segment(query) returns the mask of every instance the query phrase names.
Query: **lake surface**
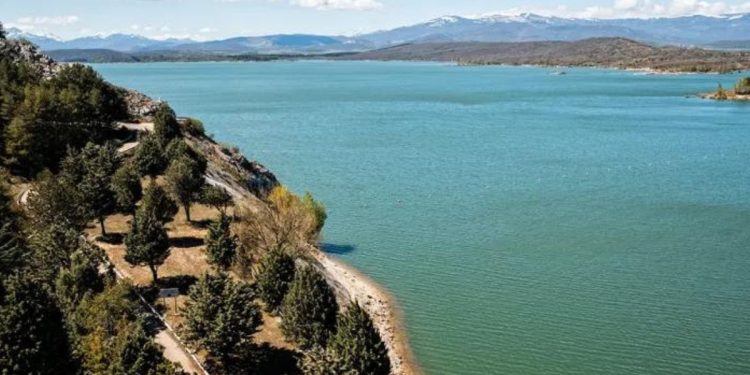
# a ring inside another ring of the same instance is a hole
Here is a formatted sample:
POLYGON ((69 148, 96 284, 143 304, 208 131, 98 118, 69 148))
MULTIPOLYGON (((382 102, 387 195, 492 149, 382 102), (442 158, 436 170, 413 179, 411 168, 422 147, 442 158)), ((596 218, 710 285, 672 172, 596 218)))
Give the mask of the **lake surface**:
POLYGON ((569 69, 567 75, 552 75, 549 69, 521 67, 461 67, 439 64, 354 62, 275 62, 118 65, 95 66, 107 79, 169 101, 179 114, 199 117, 218 140, 239 146, 248 157, 260 160, 296 192, 310 191, 325 202, 330 213, 324 236, 329 249, 391 290, 401 305, 416 356, 427 374, 750 374, 750 104, 713 102, 685 96, 715 89, 718 82, 730 87, 737 75, 646 76, 624 71, 569 69))

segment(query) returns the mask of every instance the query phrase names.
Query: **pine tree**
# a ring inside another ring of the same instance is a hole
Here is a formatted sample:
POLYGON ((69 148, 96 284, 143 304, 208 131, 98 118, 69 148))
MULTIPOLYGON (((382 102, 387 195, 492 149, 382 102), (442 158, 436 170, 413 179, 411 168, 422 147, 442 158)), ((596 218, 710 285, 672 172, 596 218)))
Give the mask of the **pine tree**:
POLYGON ((168 237, 162 222, 153 212, 139 212, 134 218, 130 231, 125 238, 126 249, 125 260, 132 265, 137 266, 148 266, 152 274, 154 284, 158 281, 158 276, 157 271, 159 266, 163 264, 170 254, 170 246, 168 237))
POLYGON ((82 300, 88 296, 93 294, 97 294, 103 291, 105 286, 105 280, 99 272, 99 268, 101 264, 104 255, 102 250, 93 246, 85 243, 80 249, 72 253, 70 260, 70 267, 66 269, 61 270, 57 277, 55 290, 59 301, 64 308, 68 311, 75 309, 82 300))
POLYGON ((171 221, 178 210, 176 203, 169 197, 164 189, 154 184, 150 184, 146 189, 140 206, 137 210, 138 214, 149 215, 157 217, 161 222, 165 223, 171 221))
POLYGON ((179 136, 180 132, 178 123, 174 111, 166 104, 162 104, 157 110, 154 116, 154 134, 162 147, 166 147, 173 139, 179 136))
POLYGON ((118 210, 124 213, 134 213, 135 211, 137 202, 142 198, 143 192, 139 175, 132 165, 125 164, 116 171, 112 178, 112 189, 115 195, 115 199, 118 210))
POLYGON ((159 142, 158 138, 152 134, 142 135, 133 159, 136 167, 141 176, 148 176, 153 179, 161 173, 166 166, 167 162, 165 158, 163 149, 159 142))
POLYGON ((110 143, 102 146, 89 143, 78 153, 70 153, 62 162, 61 178, 66 179, 68 184, 76 187, 82 207, 88 219, 97 219, 100 224, 102 236, 106 236, 106 229, 104 223, 106 216, 115 211, 117 202, 115 193, 112 188, 112 178, 122 162, 116 150, 110 143))
POLYGON ((209 227, 208 235, 206 239, 206 248, 209 262, 218 268, 225 271, 233 264, 235 258, 237 246, 236 238, 231 232, 230 225, 230 221, 227 217, 223 216, 209 227))
MULTIPOLYGON (((2 182, 0 182, 0 283, 5 275, 10 274, 23 265, 25 260, 23 256, 25 245, 23 237, 20 235, 20 231, 17 214, 10 209, 10 198, 8 200, 6 188, 2 182)), ((5 176, 0 173, 0 178, 5 176)))
POLYGON ((367 313, 359 304, 355 303, 339 316, 336 333, 329 344, 329 349, 340 362, 342 368, 348 371, 355 371, 359 374, 388 375, 391 369, 387 350, 378 331, 367 313))
POLYGON ((6 32, 4 28, 2 23, 0 21, 0 39, 6 39, 6 32))
POLYGON ((259 297, 262 299, 268 312, 277 313, 283 301, 295 274, 295 263, 293 257, 286 252, 280 249, 273 249, 264 256, 260 263, 258 274, 256 276, 256 280, 259 297))
POLYGON ((124 334, 125 338, 117 351, 115 361, 115 373, 125 375, 163 375, 175 373, 171 365, 166 362, 162 354, 162 349, 147 335, 142 322, 136 322, 130 330, 124 334))
POLYGON ((335 328, 338 306, 333 292, 321 274, 309 265, 296 271, 295 276, 283 301, 281 312, 282 319, 281 328, 286 338, 296 343, 303 349, 309 349, 315 346, 324 347, 335 328))
POLYGON ((204 183, 203 173, 198 163, 188 156, 183 156, 178 159, 173 161, 165 172, 165 176, 167 188, 174 200, 180 203, 184 208, 187 222, 191 222, 190 213, 190 207, 193 202, 197 200, 199 192, 204 183))
POLYGON ((75 185, 70 184, 64 179, 60 179, 48 172, 43 172, 37 178, 30 190, 26 208, 31 222, 35 228, 46 228, 55 225, 80 231, 86 227, 88 220, 87 213, 80 194, 75 185))
POLYGON ((218 275, 204 274, 195 285, 191 287, 189 294, 190 299, 186 305, 184 311, 187 331, 186 338, 195 344, 206 350, 211 360, 220 366, 227 367, 238 361, 243 361, 240 357, 247 353, 248 347, 252 345, 252 337, 261 323, 261 317, 260 310, 254 301, 255 297, 252 289, 248 284, 235 282, 224 272, 218 275))
POLYGON ((233 201, 232 197, 224 188, 206 184, 202 189, 200 196, 200 202, 215 208, 219 211, 222 217, 226 216, 228 208, 233 205, 233 201))
POLYGON ((59 374, 61 369, 67 369, 73 373, 71 357, 67 334, 65 330, 62 313, 55 303, 54 299, 43 284, 24 276, 14 275, 7 279, 0 289, 0 368, 5 375, 48 374, 59 374))

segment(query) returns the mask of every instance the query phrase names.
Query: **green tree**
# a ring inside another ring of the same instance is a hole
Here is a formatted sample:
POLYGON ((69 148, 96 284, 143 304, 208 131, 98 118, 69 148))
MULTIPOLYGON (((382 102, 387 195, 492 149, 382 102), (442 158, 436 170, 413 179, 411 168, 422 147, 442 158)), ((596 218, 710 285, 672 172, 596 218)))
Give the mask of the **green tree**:
POLYGON ((126 250, 124 259, 133 266, 148 266, 152 274, 154 284, 158 281, 158 276, 157 271, 159 266, 163 264, 170 254, 170 246, 168 237, 162 222, 153 212, 139 212, 134 218, 130 231, 125 238, 126 250))
POLYGON ((124 338, 117 349, 114 366, 115 370, 112 374, 133 375, 166 375, 175 373, 173 366, 166 362, 162 354, 162 349, 147 335, 142 322, 136 322, 129 331, 123 334, 124 338))
POLYGON ((73 373, 69 342, 64 326, 63 315, 44 285, 27 277, 15 275, 8 278, 0 289, 0 368, 4 375, 48 374, 52 375, 60 373, 61 369, 67 369, 73 373))
POLYGON ((154 115, 154 134, 161 145, 165 147, 174 139, 179 136, 180 132, 178 123, 174 111, 166 104, 164 104, 159 107, 154 115))
POLYGON ((140 206, 136 212, 154 216, 164 223, 171 221, 177 212, 178 208, 175 202, 169 197, 164 189, 154 184, 150 184, 146 189, 140 206))
MULTIPOLYGON (((7 189, 4 183, 0 182, 0 283, 5 275, 9 275, 24 264, 25 243, 23 238, 20 234, 18 215, 10 209, 10 200, 7 195, 7 189)), ((8 178, 4 174, 0 174, 0 178, 8 178)))
POLYGON ((59 179, 47 171, 38 176, 36 181, 31 186, 27 201, 27 212, 34 228, 45 228, 55 225, 80 231, 84 229, 88 222, 86 209, 82 202, 82 196, 76 188, 65 179, 59 179))
POLYGON ((143 191, 139 175, 132 165, 126 163, 116 171, 112 178, 112 184, 111 188, 115 195, 116 204, 119 211, 125 213, 134 213, 136 209, 136 204, 143 196, 143 191))
POLYGON ((104 255, 102 250, 92 245, 85 244, 79 249, 72 253, 70 259, 70 267, 66 269, 61 270, 57 277, 55 290, 59 300, 64 308, 69 311, 75 309, 82 300, 90 295, 101 293, 104 289, 105 285, 105 281, 99 271, 104 255))
POLYGON ((329 349, 338 360, 345 371, 355 371, 359 374, 388 375, 391 370, 388 352, 378 331, 366 311, 359 304, 354 303, 343 313, 339 315, 336 333, 329 344, 329 349))
POLYGON ((253 341, 252 337, 261 323, 260 309, 254 301, 255 297, 251 286, 241 282, 234 282, 225 272, 218 275, 204 274, 195 285, 191 287, 189 294, 190 299, 184 308, 185 322, 187 331, 186 338, 207 351, 210 360, 220 366, 229 367, 234 363, 242 361, 253 341))
POLYGON ((6 32, 1 22, 0 23, 0 39, 6 39, 6 32))
POLYGON ((151 133, 140 137, 140 140, 134 156, 134 164, 141 176, 149 176, 152 180, 162 172, 166 166, 167 162, 164 156, 164 151, 157 137, 151 133))
POLYGON ((106 216, 114 212, 117 204, 116 195, 112 187, 113 176, 121 164, 121 160, 115 147, 109 144, 100 146, 89 142, 79 153, 70 153, 62 162, 61 178, 66 179, 69 184, 76 187, 82 207, 85 211, 87 218, 99 220, 102 236, 106 236, 106 229, 104 224, 106 216))
POLYGON ((302 202, 304 206, 308 211, 313 218, 313 227, 314 235, 319 234, 322 230, 324 226, 327 216, 326 209, 323 203, 314 199, 311 193, 307 192, 303 197, 302 202))
POLYGON ((206 239, 207 253, 209 262, 218 268, 225 271, 233 264, 236 255, 237 243, 236 237, 231 232, 230 221, 227 217, 223 216, 209 227, 208 235, 206 239))
POLYGON ((46 226, 40 227, 34 227, 29 240, 29 247, 31 251, 31 255, 30 259, 31 265, 29 272, 34 274, 37 278, 49 283, 53 283, 61 269, 66 269, 71 267, 71 255, 82 247, 84 242, 81 238, 80 232, 77 229, 68 227, 60 223, 53 223, 46 226))
POLYGON ((165 177, 167 188, 174 200, 180 203, 184 208, 187 222, 191 222, 190 213, 190 207, 193 202, 197 200, 199 192, 204 183, 203 171, 200 168, 199 164, 188 156, 184 156, 172 162, 165 173, 165 177))
POLYGON ((286 338, 298 344, 301 349, 309 349, 315 346, 324 347, 335 328, 338 307, 334 293, 320 273, 310 266, 305 266, 295 272, 295 276, 283 301, 281 309, 282 322, 280 327, 286 338))
POLYGON ((259 296, 263 301, 268 312, 277 313, 283 301, 295 274, 295 263, 293 258, 285 251, 281 249, 273 249, 262 258, 256 278, 257 288, 259 296))
POLYGON ((226 216, 229 207, 233 206, 234 202, 231 195, 222 187, 205 184, 200 195, 200 202, 215 208, 219 211, 222 217, 226 216))

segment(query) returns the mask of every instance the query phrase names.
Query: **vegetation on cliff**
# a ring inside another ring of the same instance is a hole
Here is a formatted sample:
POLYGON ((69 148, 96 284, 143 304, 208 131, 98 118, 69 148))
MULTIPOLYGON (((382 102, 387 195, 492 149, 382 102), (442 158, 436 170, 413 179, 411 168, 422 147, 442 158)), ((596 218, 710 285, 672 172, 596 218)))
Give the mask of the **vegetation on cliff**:
MULTIPOLYGON (((38 56, 32 46, 0 39, 0 50, 10 46, 18 53, 0 55, 0 102, 1 182, 0 209, 0 366, 5 374, 58 374, 62 369, 69 374, 138 374, 161 375, 180 373, 164 356, 152 337, 155 317, 146 302, 154 303, 155 289, 175 285, 186 292, 181 330, 200 354, 199 359, 215 373, 275 373, 279 365, 265 346, 254 341, 261 324, 274 324, 274 320, 263 322, 259 301, 278 314, 290 348, 311 353, 336 341, 326 352, 353 373, 369 367, 383 347, 361 316, 341 316, 341 331, 337 331, 340 302, 331 287, 317 269, 314 254, 326 218, 325 207, 310 195, 300 198, 278 184, 271 173, 233 151, 225 151, 205 136, 199 121, 178 119, 167 104, 156 105, 139 96, 106 83, 91 68, 75 65, 59 68, 38 56), (215 268, 206 267, 201 279, 190 281, 199 264, 188 264, 178 270, 187 274, 160 276, 163 267, 174 272, 170 259, 173 252, 196 243, 215 268), (194 232, 210 227, 204 238, 174 237, 178 210, 185 211, 184 225, 194 232), (118 120, 153 121, 153 130, 142 130, 138 136, 115 125, 118 120), (192 221, 190 211, 201 202, 215 208, 213 219, 192 221), (125 272, 147 269, 151 279, 131 285, 125 272), (349 343, 366 356, 356 362, 341 348, 349 343), (121 152, 118 147, 137 138, 138 144, 133 156, 121 152), (137 113, 149 113, 148 117, 130 118, 137 113), (120 230, 111 230, 114 221, 120 230), (12 188, 16 199, 8 197, 12 188)), ((294 351, 287 358, 298 373, 294 351)))

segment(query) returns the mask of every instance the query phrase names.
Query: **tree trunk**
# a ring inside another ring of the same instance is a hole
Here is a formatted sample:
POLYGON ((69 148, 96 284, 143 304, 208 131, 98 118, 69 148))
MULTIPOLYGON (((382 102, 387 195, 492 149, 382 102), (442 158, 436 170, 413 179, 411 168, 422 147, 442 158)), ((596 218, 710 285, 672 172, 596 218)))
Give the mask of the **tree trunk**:
POLYGON ((101 233, 102 237, 106 237, 107 233, 106 235, 105 223, 105 219, 104 217, 100 217, 99 219, 101 228, 101 233))
POLYGON ((184 206, 186 217, 187 222, 189 223, 191 222, 190 211, 190 203, 186 203, 188 204, 184 204, 184 206))
POLYGON ((149 265, 150 270, 152 274, 153 280, 153 284, 156 285, 158 278, 157 272, 157 268, 153 265, 149 265))

